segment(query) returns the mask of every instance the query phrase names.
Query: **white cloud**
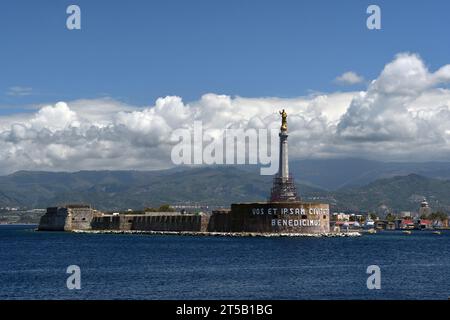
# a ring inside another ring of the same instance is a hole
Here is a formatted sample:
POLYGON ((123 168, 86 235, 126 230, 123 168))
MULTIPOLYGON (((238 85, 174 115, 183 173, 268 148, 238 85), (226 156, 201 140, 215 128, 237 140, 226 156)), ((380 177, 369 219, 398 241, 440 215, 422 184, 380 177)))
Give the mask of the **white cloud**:
POLYGON ((335 79, 335 82, 341 85, 352 85, 359 84, 364 82, 364 77, 363 77, 352 71, 348 71, 350 72, 346 72, 339 76, 335 79))
POLYGON ((434 87, 450 80, 446 72, 448 65, 433 73, 428 70, 419 56, 412 54, 399 54, 393 61, 387 64, 378 78, 371 83, 366 91, 354 99, 340 121, 337 132, 339 136, 350 140, 371 141, 407 141, 411 143, 422 141, 428 136, 442 136, 442 132, 436 132, 436 128, 430 128, 432 119, 439 113, 445 112, 449 108, 448 99, 449 91, 442 89, 440 98, 437 102, 434 87), (419 98, 423 104, 421 109, 428 114, 427 118, 423 117, 425 113, 417 113, 417 102, 419 98), (433 95, 437 105, 430 104, 429 96, 433 95))
POLYGON ((77 114, 69 108, 67 104, 63 102, 59 102, 54 106, 46 106, 40 109, 36 114, 33 119, 30 120, 28 124, 30 128, 39 131, 45 129, 49 130, 53 132, 60 130, 63 130, 71 126, 78 127, 79 125, 77 114))
MULTIPOLYGON (((320 130, 330 124, 335 124, 350 102, 355 93, 338 93, 334 94, 310 96, 291 99, 230 97, 225 95, 207 94, 197 101, 186 103, 179 97, 171 96, 157 99, 155 105, 147 107, 130 106, 110 99, 92 100, 79 100, 66 103, 60 102, 53 105, 43 106, 33 114, 28 114, 0 117, 0 163, 3 173, 22 169, 35 170, 123 169, 153 169, 171 166, 170 153, 173 143, 170 139, 173 130, 184 127, 190 128, 197 119, 203 121, 204 128, 222 130, 229 127, 258 128, 279 126, 278 110, 283 107, 291 114, 290 124, 293 135, 301 133, 301 141, 307 141, 322 135, 320 130)), ((298 144, 292 140, 293 147, 298 144)))
POLYGON ((12 96, 28 96, 32 94, 33 93, 33 89, 30 87, 13 86, 13 87, 8 88, 8 90, 6 93, 7 95, 12 96))
POLYGON ((291 158, 318 157, 362 157, 384 160, 448 160, 450 156, 450 90, 443 85, 450 81, 450 66, 444 66, 434 72, 429 71, 419 56, 412 54, 400 54, 387 64, 378 77, 369 84, 366 91, 354 92, 323 93, 289 99, 272 97, 260 98, 231 97, 226 95, 206 94, 196 101, 186 103, 180 97, 172 96, 157 99, 154 105, 145 107, 128 105, 112 99, 80 100, 40 107, 35 113, 0 116, 0 166, 2 174, 22 169, 35 170, 128 169, 157 169, 171 166, 170 153, 173 143, 170 139, 173 130, 184 127, 191 128, 195 120, 202 120, 205 129, 246 128, 278 128, 280 122, 278 111, 283 107, 288 113, 290 154, 291 158))

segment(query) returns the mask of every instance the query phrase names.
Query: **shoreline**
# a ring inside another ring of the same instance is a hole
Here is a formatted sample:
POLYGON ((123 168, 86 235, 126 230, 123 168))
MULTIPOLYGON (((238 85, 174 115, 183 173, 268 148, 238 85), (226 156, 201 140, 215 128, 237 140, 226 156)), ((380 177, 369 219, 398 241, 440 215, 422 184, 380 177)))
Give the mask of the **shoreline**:
POLYGON ((351 232, 329 233, 310 234, 302 233, 267 233, 245 232, 204 232, 182 231, 155 231, 133 230, 73 230, 69 232, 75 233, 86 234, 132 234, 155 235, 166 235, 189 236, 201 236, 224 237, 311 237, 315 238, 330 237, 359 237, 363 235, 359 232, 351 232))

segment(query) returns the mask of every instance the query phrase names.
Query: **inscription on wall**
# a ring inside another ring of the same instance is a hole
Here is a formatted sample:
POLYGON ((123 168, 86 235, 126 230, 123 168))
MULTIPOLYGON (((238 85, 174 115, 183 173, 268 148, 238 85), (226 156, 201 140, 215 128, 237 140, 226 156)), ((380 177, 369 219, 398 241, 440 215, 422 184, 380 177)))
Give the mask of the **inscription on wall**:
POLYGON ((307 215, 305 214, 314 215, 321 215, 323 214, 328 215, 329 213, 329 209, 316 207, 312 207, 307 209, 303 208, 252 208, 252 214, 255 215, 275 215, 279 214, 286 215, 307 215))
POLYGON ((284 226, 289 227, 316 227, 321 226, 320 216, 323 215, 329 216, 329 209, 327 208, 311 207, 306 209, 304 208, 252 208, 252 214, 256 216, 267 215, 283 215, 288 217, 281 219, 271 219, 271 227, 280 227, 284 226), (301 216, 300 219, 288 219, 292 216, 301 216))

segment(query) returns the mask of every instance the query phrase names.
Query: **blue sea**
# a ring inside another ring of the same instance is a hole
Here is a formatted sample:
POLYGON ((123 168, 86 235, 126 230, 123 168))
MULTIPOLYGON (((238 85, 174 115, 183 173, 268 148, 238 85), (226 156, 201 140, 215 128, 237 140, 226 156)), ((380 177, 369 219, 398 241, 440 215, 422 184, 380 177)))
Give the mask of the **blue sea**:
POLYGON ((450 232, 444 230, 440 236, 424 231, 414 231, 410 236, 393 230, 355 238, 250 238, 91 234, 79 234, 56 232, 34 232, 35 226, 4 226, 0 227, 0 299, 445 299, 450 298, 450 232), (69 265, 78 265, 81 270, 81 290, 68 290, 66 284, 67 276, 66 270, 69 265), (379 265, 381 272, 381 290, 368 290, 366 283, 369 276, 366 272, 369 265, 379 265))

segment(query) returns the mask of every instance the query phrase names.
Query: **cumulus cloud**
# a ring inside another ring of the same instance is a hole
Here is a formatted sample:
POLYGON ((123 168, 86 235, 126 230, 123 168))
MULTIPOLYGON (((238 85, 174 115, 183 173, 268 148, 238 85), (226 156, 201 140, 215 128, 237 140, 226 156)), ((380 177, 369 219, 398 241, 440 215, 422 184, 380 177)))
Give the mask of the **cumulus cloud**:
POLYGON ((364 82, 364 77, 363 77, 352 71, 348 71, 350 72, 346 72, 339 76, 335 79, 335 82, 341 85, 352 85, 359 84, 364 82))
POLYGON ((370 83, 365 91, 324 93, 289 99, 273 97, 259 98, 231 97, 226 95, 206 94, 196 101, 184 102, 181 97, 171 96, 160 98, 151 106, 133 106, 112 99, 80 100, 42 106, 34 113, 0 116, 0 167, 3 173, 24 169, 35 170, 128 169, 158 169, 172 166, 170 155, 174 144, 172 133, 179 128, 192 128, 195 121, 202 121, 204 129, 214 133, 229 128, 257 129, 262 128, 278 128, 280 120, 278 110, 284 108, 288 113, 290 154, 291 158, 360 157, 383 160, 448 160, 450 153, 450 90, 445 87, 450 80, 450 66, 446 65, 433 72, 429 70, 419 55, 404 53, 398 55, 384 67, 379 76, 370 83))
MULTIPOLYGON (((299 139, 292 140, 292 146, 304 146, 314 139, 322 138, 327 126, 337 123, 341 114, 346 110, 355 93, 335 93, 337 94, 319 95, 291 99, 230 97, 226 95, 206 94, 196 101, 186 103, 180 97, 172 96, 157 99, 154 105, 145 107, 130 106, 110 99, 92 100, 80 100, 66 103, 62 102, 42 107, 34 113, 4 117, 0 117, 0 163, 4 173, 22 169, 35 170, 125 169, 147 169, 166 168, 172 166, 170 155, 174 143, 172 135, 173 131, 180 128, 192 129, 195 121, 202 121, 204 129, 220 132, 227 128, 279 128, 279 119, 278 110, 283 107, 291 114, 290 127, 294 136, 298 135, 299 139)), ((309 148, 306 153, 302 150, 299 154, 308 154, 313 150, 309 148)))
POLYGON ((375 144, 382 145, 392 152, 404 152, 406 148, 417 148, 423 152, 425 147, 429 147, 428 153, 434 148, 433 154, 440 153, 444 150, 448 150, 448 134, 446 134, 449 108, 449 90, 436 87, 450 81, 449 66, 445 66, 434 72, 430 72, 418 54, 398 54, 393 61, 387 64, 377 79, 370 84, 367 90, 354 98, 346 112, 342 117, 337 128, 336 136, 344 140, 363 143, 368 147, 375 144))

